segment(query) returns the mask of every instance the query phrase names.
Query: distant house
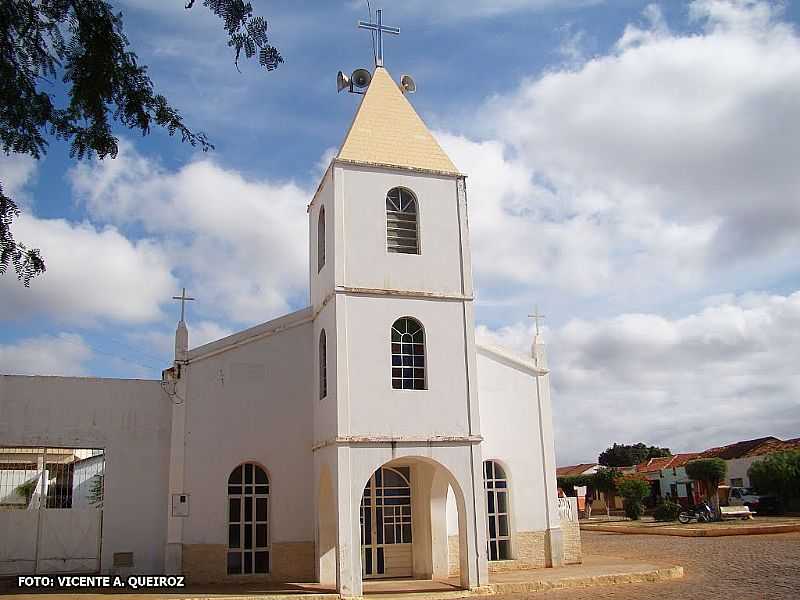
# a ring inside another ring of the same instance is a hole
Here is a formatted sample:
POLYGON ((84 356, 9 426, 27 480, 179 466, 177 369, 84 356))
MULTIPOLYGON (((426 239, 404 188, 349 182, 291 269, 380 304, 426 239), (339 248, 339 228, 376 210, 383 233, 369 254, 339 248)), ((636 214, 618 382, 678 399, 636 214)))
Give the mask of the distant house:
POLYGON ((728 467, 726 483, 733 487, 750 487, 750 481, 747 474, 748 470, 752 464, 766 455, 774 453, 800 449, 800 437, 784 441, 774 437, 770 436, 755 439, 742 441, 704 451, 701 455, 702 458, 720 458, 726 461, 728 467))
POLYGON ((650 503, 655 504, 659 498, 664 498, 668 496, 682 505, 690 505, 696 503, 697 495, 694 482, 689 479, 685 470, 686 463, 700 457, 701 453, 682 453, 668 457, 653 458, 636 466, 636 472, 646 477, 651 485, 650 503))
POLYGON ((703 458, 720 458, 727 463, 727 477, 723 485, 734 487, 750 487, 750 481, 747 475, 747 471, 753 463, 768 454, 796 449, 800 449, 800 437, 784 441, 770 436, 749 440, 741 441, 724 446, 712 448, 702 452, 677 454, 671 457, 653 458, 636 466, 636 472, 646 477, 651 482, 651 504, 659 499, 668 496, 682 505, 695 504, 705 496, 705 491, 702 485, 689 479, 684 466, 691 460, 703 458))
MULTIPOLYGON (((557 467, 556 472, 557 478, 568 477, 574 477, 582 475, 590 475, 595 473, 602 467, 596 463, 580 463, 580 464, 561 467, 557 467)), ((587 491, 587 486, 575 486, 578 508, 581 513, 585 510, 585 499, 587 491)))

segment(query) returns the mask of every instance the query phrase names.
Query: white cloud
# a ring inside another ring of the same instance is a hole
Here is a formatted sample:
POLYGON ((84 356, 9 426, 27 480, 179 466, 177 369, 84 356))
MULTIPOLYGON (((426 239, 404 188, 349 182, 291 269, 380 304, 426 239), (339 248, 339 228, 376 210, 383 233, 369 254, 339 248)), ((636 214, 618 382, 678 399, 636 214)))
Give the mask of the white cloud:
POLYGON ((40 248, 48 270, 33 280, 29 288, 25 288, 10 274, 0 278, 0 292, 4 304, 3 319, 20 319, 37 315, 49 316, 61 321, 91 325, 97 318, 137 323, 151 321, 161 317, 159 304, 172 295, 177 285, 170 272, 168 259, 163 250, 151 240, 130 241, 115 228, 110 226, 99 229, 89 223, 71 223, 62 219, 40 219, 24 213, 14 224, 14 232, 18 239, 25 240, 40 248))
POLYGON ((692 2, 691 13, 704 29, 699 35, 669 33, 658 12, 649 8, 650 29, 628 28, 613 53, 590 60, 575 70, 556 71, 523 83, 515 93, 493 100, 494 135, 507 143, 533 171, 550 182, 570 209, 576 204, 571 199, 592 190, 606 201, 595 212, 625 226, 627 239, 645 251, 663 254, 664 249, 696 244, 689 254, 706 267, 779 251, 800 242, 800 173, 794 161, 800 146, 800 104, 789 99, 800 96, 800 37, 762 2, 712 0, 692 2), (664 238, 663 231, 679 227, 677 239, 664 238))
POLYGON ((7 374, 30 375, 58 375, 69 376, 84 375, 86 371, 86 364, 93 356, 92 351, 80 335, 64 333, 53 336, 44 336, 22 339, 12 344, 0 345, 0 373, 7 374))
POLYGON ((6 155, 0 152, 0 182, 3 187, 3 191, 5 195, 12 198, 20 208, 30 203, 30 200, 25 191, 25 187, 29 184, 36 174, 37 160, 29 156, 18 154, 6 155))
MULTIPOLYGON (((614 442, 627 443, 642 441, 670 447, 675 451, 699 451, 713 446, 763 435, 796 437, 800 431, 800 380, 796 358, 800 353, 800 291, 790 295, 749 294, 737 297, 710 299, 702 311, 675 320, 652 314, 623 314, 613 318, 596 320, 575 319, 558 328, 545 331, 551 369, 558 461, 564 464, 595 459, 598 453, 614 442)), ((504 344, 527 353, 533 332, 530 325, 517 324, 494 331, 478 327, 478 339, 504 344)))
POLYGON ((690 17, 699 29, 694 33, 673 33, 655 4, 644 10, 644 25, 629 26, 609 53, 523 81, 514 92, 490 99, 473 137, 439 134, 442 143, 461 170, 469 174, 470 219, 474 269, 481 302, 492 304, 503 294, 509 302, 564 304, 564 297, 583 302, 604 313, 633 307, 660 308, 677 300, 766 284, 797 272, 793 250, 800 242, 800 173, 795 164, 800 149, 800 104, 791 100, 800 96, 800 37, 770 4, 740 0, 699 0, 690 4, 690 17))
POLYGON ((176 172, 168 171, 136 152, 129 143, 121 143, 118 159, 81 164, 70 173, 74 188, 94 218, 124 226, 140 226, 158 240, 174 269, 186 279, 190 293, 198 298, 195 308, 199 314, 221 315, 233 321, 243 323, 260 322, 289 311, 293 301, 305 294, 307 283, 307 244, 308 228, 305 207, 312 194, 292 182, 250 181, 237 172, 225 169, 207 159, 191 162, 176 172))

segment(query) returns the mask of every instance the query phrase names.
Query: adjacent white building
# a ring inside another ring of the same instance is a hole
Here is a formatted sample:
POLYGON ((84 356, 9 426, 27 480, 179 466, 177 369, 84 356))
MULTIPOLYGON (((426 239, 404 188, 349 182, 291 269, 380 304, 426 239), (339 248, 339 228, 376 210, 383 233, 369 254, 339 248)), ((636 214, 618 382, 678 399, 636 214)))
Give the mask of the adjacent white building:
MULTIPOLYGON (((103 572, 183 573, 192 581, 317 581, 335 586, 343 596, 360 596, 364 579, 386 577, 443 578, 457 573, 464 588, 487 584, 489 570, 549 566, 580 561, 579 537, 570 507, 557 499, 549 378, 542 339, 534 339, 531 357, 476 343, 465 177, 443 152, 387 70, 378 66, 339 152, 331 162, 309 204, 310 306, 190 351, 185 321, 178 323, 175 361, 161 382, 0 376, 0 446, 44 446, 104 449, 103 509, 101 550, 96 568, 103 572)), ((0 512, 0 566, 37 567, 23 558, 25 543, 10 548, 1 528, 12 528, 12 511, 0 512)))

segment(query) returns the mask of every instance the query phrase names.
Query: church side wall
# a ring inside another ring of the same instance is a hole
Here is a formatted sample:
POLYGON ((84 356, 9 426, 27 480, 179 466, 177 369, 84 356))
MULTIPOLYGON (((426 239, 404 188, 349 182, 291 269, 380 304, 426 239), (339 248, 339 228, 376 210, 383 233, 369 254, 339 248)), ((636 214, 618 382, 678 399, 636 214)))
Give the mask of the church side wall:
POLYGON ((228 533, 227 480, 233 468, 244 462, 258 462, 267 472, 270 480, 269 513, 270 574, 263 579, 294 581, 313 580, 314 572, 313 427, 313 401, 317 393, 313 365, 317 355, 312 323, 308 322, 205 359, 197 359, 188 365, 186 468, 185 490, 190 496, 190 514, 184 523, 183 571, 190 582, 242 581, 242 577, 228 576, 226 572, 228 533))
MULTIPOLYGON (((514 560, 489 562, 490 572, 531 567, 545 567, 547 560, 547 525, 542 455, 539 431, 540 424, 536 398, 536 378, 531 374, 500 362, 479 352, 477 354, 478 380, 478 393, 483 441, 481 447, 483 460, 497 460, 505 469, 509 480, 512 536, 512 556, 514 560)), ((451 555, 449 561, 451 571, 457 567, 457 553, 453 556, 457 526, 454 519, 454 503, 450 495, 447 508, 451 555)), ((570 544, 570 556, 574 558, 575 552, 570 544)))
POLYGON ((115 553, 133 552, 133 566, 122 573, 163 573, 166 517, 165 504, 168 492, 168 474, 171 404, 158 381, 55 377, 0 376, 0 446, 40 446, 105 449, 105 463, 101 572, 114 573, 113 558, 115 553))

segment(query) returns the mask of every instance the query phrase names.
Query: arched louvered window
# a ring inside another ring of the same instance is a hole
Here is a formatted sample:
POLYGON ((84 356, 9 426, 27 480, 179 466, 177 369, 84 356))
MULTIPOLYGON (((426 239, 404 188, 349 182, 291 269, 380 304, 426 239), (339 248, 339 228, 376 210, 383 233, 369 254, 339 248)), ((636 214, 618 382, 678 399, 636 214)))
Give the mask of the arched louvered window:
POLYGON ((425 337, 424 330, 420 322, 410 317, 404 317, 399 319, 393 324, 391 332, 392 374, 392 388, 397 389, 407 389, 422 390, 426 389, 425 355, 425 337))
POLYGON ((487 505, 487 535, 488 557, 489 561, 506 560, 511 559, 511 537, 509 515, 509 490, 507 476, 501 465, 495 461, 487 460, 484 464, 484 483, 487 505))
POLYGON ((253 463, 244 463, 233 469, 228 480, 228 536, 227 573, 232 575, 262 573, 269 573, 269 554, 270 550, 268 525, 269 505, 269 479, 264 469, 253 463))
POLYGON ((319 398, 322 399, 326 397, 327 393, 327 361, 326 334, 324 329, 320 332, 319 345, 319 398))
POLYGON ((396 253, 419 254, 418 221, 417 201, 413 193, 405 188, 397 187, 392 189, 387 193, 386 202, 387 236, 387 251, 396 253))
POLYGON ((320 209, 318 220, 318 273, 324 267, 326 256, 326 233, 325 210, 323 205, 320 209))

